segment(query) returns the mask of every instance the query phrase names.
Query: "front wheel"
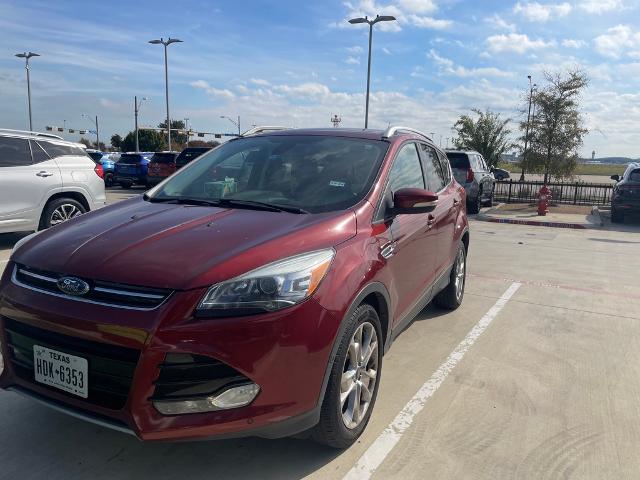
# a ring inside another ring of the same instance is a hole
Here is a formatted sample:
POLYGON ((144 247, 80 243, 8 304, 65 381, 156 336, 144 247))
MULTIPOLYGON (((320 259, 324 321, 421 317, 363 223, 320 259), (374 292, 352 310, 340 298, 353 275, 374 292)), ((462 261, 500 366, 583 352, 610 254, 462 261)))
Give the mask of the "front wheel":
POLYGON ((87 211, 84 206, 76 200, 69 198, 59 198, 49 202, 46 206, 43 212, 40 223, 40 229, 46 229, 64 222, 70 219, 83 214, 87 211))
POLYGON ((367 304, 361 304, 347 321, 348 323, 340 342, 334 361, 322 405, 320 420, 312 432, 312 438, 317 442, 336 448, 343 449, 354 443, 364 430, 368 422, 375 403, 379 384, 382 362, 383 342, 379 317, 375 309, 367 304))
POLYGON ((463 299, 466 280, 466 248, 463 242, 460 242, 456 257, 451 272, 448 286, 434 297, 434 303, 439 307, 449 310, 456 310, 461 304, 463 299))

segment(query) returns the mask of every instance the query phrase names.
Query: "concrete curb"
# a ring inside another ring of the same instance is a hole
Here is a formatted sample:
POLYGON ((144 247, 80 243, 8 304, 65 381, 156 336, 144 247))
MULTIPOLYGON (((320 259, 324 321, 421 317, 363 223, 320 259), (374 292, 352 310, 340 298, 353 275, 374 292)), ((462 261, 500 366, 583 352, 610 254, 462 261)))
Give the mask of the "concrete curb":
POLYGON ((554 222, 548 222, 528 220, 522 220, 506 218, 498 218, 480 214, 476 218, 477 220, 494 223, 516 224, 519 225, 534 226, 558 228, 573 229, 599 229, 601 226, 592 225, 594 226, 576 223, 554 222))

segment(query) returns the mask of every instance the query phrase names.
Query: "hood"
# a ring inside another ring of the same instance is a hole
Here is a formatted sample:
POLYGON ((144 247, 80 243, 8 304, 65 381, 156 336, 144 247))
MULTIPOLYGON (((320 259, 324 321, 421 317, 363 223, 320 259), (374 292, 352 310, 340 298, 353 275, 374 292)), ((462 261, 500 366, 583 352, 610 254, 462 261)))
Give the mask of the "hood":
POLYGON ((276 260, 301 253, 334 246, 356 235, 356 215, 351 211, 316 214, 304 214, 155 203, 150 203, 138 197, 78 217, 38 234, 17 249, 12 259, 33 268, 91 279, 135 285, 182 290, 207 286, 241 274, 276 260))

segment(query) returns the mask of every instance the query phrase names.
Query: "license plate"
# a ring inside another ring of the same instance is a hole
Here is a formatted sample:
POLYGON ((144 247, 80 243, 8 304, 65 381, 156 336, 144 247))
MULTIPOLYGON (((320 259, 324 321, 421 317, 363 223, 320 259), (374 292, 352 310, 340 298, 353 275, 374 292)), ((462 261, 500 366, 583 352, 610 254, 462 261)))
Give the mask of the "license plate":
POLYGON ((84 398, 88 397, 88 363, 86 359, 37 345, 33 345, 34 361, 34 375, 37 382, 48 385, 84 398))

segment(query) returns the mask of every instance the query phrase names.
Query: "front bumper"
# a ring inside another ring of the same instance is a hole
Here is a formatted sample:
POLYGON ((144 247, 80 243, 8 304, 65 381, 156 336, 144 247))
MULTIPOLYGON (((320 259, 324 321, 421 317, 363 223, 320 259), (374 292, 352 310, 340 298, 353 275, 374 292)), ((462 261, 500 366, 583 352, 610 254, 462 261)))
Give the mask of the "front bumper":
POLYGON ((142 440, 171 440, 249 436, 277 437, 291 435, 310 428, 318 421, 322 385, 335 335, 339 324, 336 318, 312 299, 282 311, 256 316, 205 320, 192 318, 192 308, 203 295, 203 290, 176 292, 161 306, 151 311, 129 311, 101 305, 92 305, 28 290, 12 283, 8 273, 14 267, 9 263, 0 288, 0 335, 6 367, 0 378, 0 387, 13 389, 63 411, 117 430, 131 432, 142 440), (140 352, 123 406, 103 401, 104 397, 89 396, 87 400, 38 383, 20 373, 13 360, 13 351, 9 346, 8 324, 15 323, 50 332, 52 336, 71 337, 83 342, 101 344, 111 348, 140 352), (161 365, 169 352, 183 352, 212 358, 229 366, 260 386, 260 394, 246 407, 202 413, 169 416, 160 414, 150 400, 154 395, 161 365))

